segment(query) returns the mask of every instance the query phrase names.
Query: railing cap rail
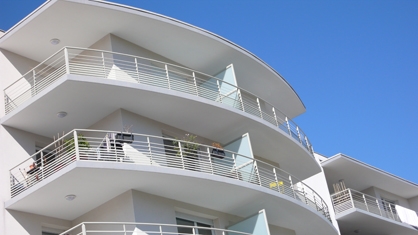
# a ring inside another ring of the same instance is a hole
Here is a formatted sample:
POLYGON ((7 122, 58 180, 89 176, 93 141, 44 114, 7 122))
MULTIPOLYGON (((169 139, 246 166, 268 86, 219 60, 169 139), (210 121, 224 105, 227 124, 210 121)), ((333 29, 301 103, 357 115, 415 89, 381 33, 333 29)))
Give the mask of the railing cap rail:
POLYGON ((65 234, 83 225, 134 225, 140 225, 153 226, 172 227, 191 228, 195 228, 209 230, 222 231, 236 233, 246 235, 254 235, 251 233, 247 233, 239 231, 232 230, 219 228, 196 226, 181 225, 173 224, 152 223, 147 223, 127 222, 81 222, 75 226, 61 233, 61 234, 65 234))

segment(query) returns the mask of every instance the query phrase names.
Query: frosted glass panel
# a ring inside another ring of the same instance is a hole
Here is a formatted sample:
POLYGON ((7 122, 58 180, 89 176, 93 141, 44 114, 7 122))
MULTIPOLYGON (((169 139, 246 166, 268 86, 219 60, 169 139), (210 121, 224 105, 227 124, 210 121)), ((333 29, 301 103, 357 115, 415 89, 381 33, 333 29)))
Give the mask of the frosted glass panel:
MULTIPOLYGON (((256 214, 245 219, 233 225, 228 227, 229 230, 233 230, 241 232, 250 233, 256 235, 270 235, 270 231, 269 231, 267 218, 265 212, 265 210, 261 210, 256 214)), ((231 233, 230 231, 229 235, 239 235, 236 233, 231 233)))

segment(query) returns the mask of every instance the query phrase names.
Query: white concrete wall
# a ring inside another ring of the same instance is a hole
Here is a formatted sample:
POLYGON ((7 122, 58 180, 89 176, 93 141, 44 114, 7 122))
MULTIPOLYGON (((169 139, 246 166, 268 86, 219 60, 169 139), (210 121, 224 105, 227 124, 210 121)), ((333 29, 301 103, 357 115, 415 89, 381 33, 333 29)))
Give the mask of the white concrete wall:
MULTIPOLYGON (((1 184, 0 193, 0 234, 8 235, 21 234, 40 234, 42 224, 51 224, 67 228, 71 227, 69 221, 59 220, 53 218, 36 215, 20 212, 10 211, 6 211, 4 207, 4 203, 11 198, 10 189, 10 179, 9 170, 35 153, 35 146, 51 143, 52 139, 36 135, 9 127, 0 126, 0 186, 1 184)), ((28 170, 30 166, 26 166, 28 170)))
POLYGON ((391 193, 375 187, 374 188, 376 195, 376 197, 382 199, 382 198, 387 199, 392 201, 393 200, 397 202, 395 203, 401 206, 406 208, 410 208, 410 206, 408 200, 402 197, 391 193))
POLYGON ((135 215, 134 211, 132 195, 131 190, 121 194, 99 206, 94 209, 75 219, 71 222, 73 227, 78 224, 82 222, 135 222, 135 215))
POLYGON ((62 232, 72 227, 70 221, 49 217, 33 214, 16 211, 6 211, 6 218, 5 223, 8 226, 4 226, 5 232, 0 234, 9 235, 13 235, 17 234, 22 235, 41 235, 43 227, 50 228, 57 230, 62 232))
POLYGON ((418 196, 408 199, 408 202, 410 207, 409 209, 416 211, 418 214, 418 196))
MULTIPOLYGON (((0 90, 4 91, 3 90, 14 82, 21 78, 22 76, 37 65, 40 63, 35 61, 34 61, 0 48, 0 90)), ((5 115, 4 102, 2 97, 2 101, 0 103, 0 118, 5 115)))
MULTIPOLYGON (((320 195, 321 197, 325 202, 327 204, 330 215, 332 222, 332 223, 338 232, 339 232, 339 227, 337 222, 335 218, 335 213, 327 184, 327 182, 322 167, 321 168, 321 172, 302 181, 304 183, 313 189, 316 193, 320 195)), ((317 156, 317 154, 313 154, 318 162, 320 157, 321 156, 317 156)))

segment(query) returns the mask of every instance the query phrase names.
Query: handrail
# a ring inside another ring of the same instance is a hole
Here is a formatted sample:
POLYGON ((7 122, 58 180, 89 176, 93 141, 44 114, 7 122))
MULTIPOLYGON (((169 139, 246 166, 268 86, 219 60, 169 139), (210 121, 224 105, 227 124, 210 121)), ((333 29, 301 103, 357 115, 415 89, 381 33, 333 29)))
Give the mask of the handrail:
POLYGON ((5 113, 9 113, 29 99, 43 90, 65 74, 83 75, 143 84, 178 91, 197 96, 227 105, 258 117, 282 130, 313 154, 313 149, 305 133, 291 120, 283 113, 268 102, 259 98, 254 94, 235 85, 210 75, 185 67, 148 58, 121 53, 102 50, 73 47, 64 47, 35 67, 9 86, 4 89, 5 113))
POLYGON ((202 144, 158 136, 134 133, 127 133, 112 131, 80 129, 75 129, 28 158, 22 163, 10 169, 11 196, 14 197, 30 188, 76 161, 89 161, 144 165, 150 165, 158 167, 167 167, 204 173, 242 181, 258 185, 270 189, 297 200, 320 212, 323 216, 329 219, 329 211, 327 205, 320 195, 300 180, 287 172, 268 163, 231 151, 224 149, 220 151, 214 147, 202 144), (70 138, 64 141, 64 137, 70 138), (126 136, 128 139, 121 138, 126 136), (34 166, 29 169, 30 165, 34 166))
POLYGON ((212 234, 219 234, 215 232, 219 232, 223 235, 231 234, 248 235, 253 235, 253 233, 249 233, 238 231, 218 228, 210 227, 193 226, 172 224, 146 223, 124 222, 83 222, 61 233, 60 235, 74 234, 81 235, 98 234, 96 233, 105 234, 121 234, 125 235, 138 234, 154 234, 167 235, 178 234, 178 228, 182 229, 182 234, 186 235, 187 234, 193 235, 202 234, 197 231, 202 230, 208 230, 212 231, 212 234), (89 228, 90 225, 93 228, 89 228))
POLYGON ((349 188, 348 189, 335 193, 331 197, 335 212, 337 214, 353 208, 361 209, 366 211, 398 222, 402 222, 396 210, 396 205, 392 203, 377 198, 363 193, 349 188))

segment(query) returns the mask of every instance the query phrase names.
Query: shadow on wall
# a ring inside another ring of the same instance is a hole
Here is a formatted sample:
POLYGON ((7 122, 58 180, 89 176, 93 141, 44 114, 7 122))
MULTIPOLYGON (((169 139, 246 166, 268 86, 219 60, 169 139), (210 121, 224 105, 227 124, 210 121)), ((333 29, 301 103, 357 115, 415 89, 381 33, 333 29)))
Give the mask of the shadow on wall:
POLYGON ((17 222, 18 226, 22 226, 19 228, 14 228, 13 231, 17 233, 14 234, 22 234, 26 231, 27 234, 41 234, 43 229, 43 225, 47 225, 49 224, 54 225, 55 228, 61 230, 65 230, 71 227, 71 221, 70 221, 49 217, 22 212, 12 210, 8 210, 8 212, 17 222))
MULTIPOLYGON (((30 70, 32 69, 40 63, 38 62, 21 56, 3 49, 0 49, 0 51, 14 68, 19 73, 22 75, 26 73, 30 70)), ((16 80, 20 78, 21 76, 17 77, 8 78, 11 79, 16 80)), ((13 81, 9 80, 10 84, 13 81)))

